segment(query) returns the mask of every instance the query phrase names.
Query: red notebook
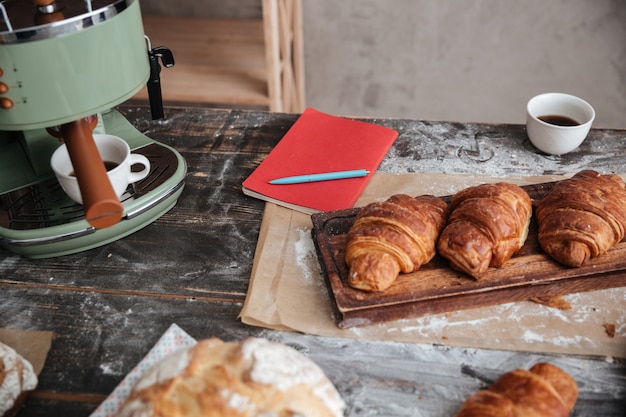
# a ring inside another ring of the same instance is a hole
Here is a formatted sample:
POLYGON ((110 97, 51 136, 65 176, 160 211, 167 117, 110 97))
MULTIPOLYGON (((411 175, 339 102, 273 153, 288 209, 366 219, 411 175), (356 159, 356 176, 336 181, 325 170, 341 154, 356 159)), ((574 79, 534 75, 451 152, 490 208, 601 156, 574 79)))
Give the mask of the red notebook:
POLYGON ((329 115, 308 107, 268 156, 243 183, 243 192, 248 195, 307 213, 344 209, 352 207, 367 184, 398 135, 397 131, 375 124, 329 115), (267 183, 271 180, 289 176, 304 175, 358 169, 365 169, 371 171, 366 177, 283 185, 274 185, 267 183))

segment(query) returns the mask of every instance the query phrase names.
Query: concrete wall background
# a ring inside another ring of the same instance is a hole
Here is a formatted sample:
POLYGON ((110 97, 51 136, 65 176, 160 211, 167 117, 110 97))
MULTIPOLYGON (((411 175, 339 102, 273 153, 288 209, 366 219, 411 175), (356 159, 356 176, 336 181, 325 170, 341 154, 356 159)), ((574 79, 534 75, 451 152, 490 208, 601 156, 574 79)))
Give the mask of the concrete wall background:
MULTIPOLYGON (((306 80, 306 104, 334 114, 486 122, 524 123, 526 101, 535 94, 551 91, 568 92, 588 100, 597 110, 596 127, 626 128, 626 0, 303 0, 306 80)), ((140 0, 144 13, 223 18, 262 18, 261 0, 177 0, 140 0)))
POLYGON ((304 0, 304 14, 306 86, 307 105, 336 114, 464 121, 524 123, 526 101, 540 92, 557 91, 575 94, 591 102, 597 114, 594 126, 626 128, 626 2, 619 0, 446 0, 440 1, 418 0, 304 0))

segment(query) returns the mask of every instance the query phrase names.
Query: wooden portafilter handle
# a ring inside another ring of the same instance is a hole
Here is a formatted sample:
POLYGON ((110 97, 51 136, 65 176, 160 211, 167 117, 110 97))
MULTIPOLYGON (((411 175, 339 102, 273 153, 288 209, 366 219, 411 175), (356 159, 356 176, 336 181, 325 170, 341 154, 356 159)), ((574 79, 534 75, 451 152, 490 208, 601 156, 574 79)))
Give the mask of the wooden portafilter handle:
POLYGON ((105 228, 115 225, 121 220, 123 213, 123 207, 109 180, 106 169, 95 144, 90 126, 86 119, 82 119, 67 123, 60 127, 60 133, 66 145, 69 156, 71 160, 81 193, 86 219, 94 228, 105 228))

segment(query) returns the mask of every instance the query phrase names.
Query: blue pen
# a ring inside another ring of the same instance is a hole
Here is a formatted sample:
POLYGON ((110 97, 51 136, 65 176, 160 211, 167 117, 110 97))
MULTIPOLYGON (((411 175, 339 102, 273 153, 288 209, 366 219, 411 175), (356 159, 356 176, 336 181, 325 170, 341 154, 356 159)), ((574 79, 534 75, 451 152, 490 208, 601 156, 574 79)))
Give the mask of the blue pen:
POLYGON ((315 174, 292 176, 275 179, 269 181, 269 184, 281 185, 288 184, 296 184, 310 182, 315 182, 341 179, 363 177, 369 174, 370 171, 363 169, 356 170, 332 172, 315 174))

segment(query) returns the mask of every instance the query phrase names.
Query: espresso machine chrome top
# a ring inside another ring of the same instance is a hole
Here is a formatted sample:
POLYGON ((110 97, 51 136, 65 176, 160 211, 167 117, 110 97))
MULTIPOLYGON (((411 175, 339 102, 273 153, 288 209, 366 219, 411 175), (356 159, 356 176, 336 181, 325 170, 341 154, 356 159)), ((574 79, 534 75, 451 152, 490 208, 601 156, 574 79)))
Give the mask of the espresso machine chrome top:
POLYGON ((32 1, 16 0, 3 0, 0 9, 1 16, 0 27, 1 34, 0 44, 9 44, 48 39, 71 34, 104 22, 123 12, 134 0, 86 0, 81 1, 61 0, 52 1, 48 0, 36 0, 32 1))
POLYGON ((149 224, 173 207, 183 189, 186 166, 184 159, 172 148, 151 139, 136 130, 114 107, 130 98, 147 84, 154 118, 163 116, 160 97, 159 60, 167 67, 174 65, 172 53, 164 47, 152 49, 143 32, 139 2, 135 0, 6 0, 0 3, 0 245, 25 256, 39 258, 63 255, 90 249, 121 238, 149 224), (110 197, 111 186, 93 140, 92 133, 107 133, 124 138, 133 152, 145 154, 151 160, 151 173, 146 179, 129 187, 124 195, 116 198, 115 209, 102 212, 100 201, 110 197), (62 141, 67 145, 83 196, 84 206, 73 203, 61 189, 50 168, 49 158, 62 141))

